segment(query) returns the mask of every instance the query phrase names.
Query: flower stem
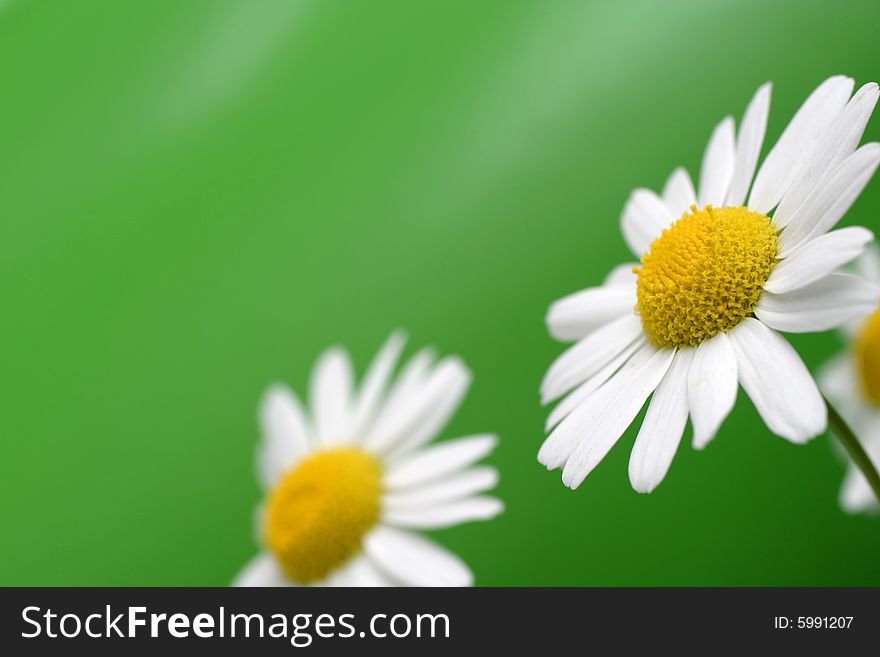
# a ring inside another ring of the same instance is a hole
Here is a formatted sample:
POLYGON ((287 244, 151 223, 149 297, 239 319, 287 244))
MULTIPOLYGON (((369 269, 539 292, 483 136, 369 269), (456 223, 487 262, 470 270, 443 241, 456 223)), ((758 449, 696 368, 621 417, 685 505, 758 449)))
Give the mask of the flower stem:
POLYGON ((828 411, 829 429, 843 445, 852 461, 862 473, 873 491, 876 498, 880 503, 880 474, 851 429, 826 397, 825 401, 828 411))

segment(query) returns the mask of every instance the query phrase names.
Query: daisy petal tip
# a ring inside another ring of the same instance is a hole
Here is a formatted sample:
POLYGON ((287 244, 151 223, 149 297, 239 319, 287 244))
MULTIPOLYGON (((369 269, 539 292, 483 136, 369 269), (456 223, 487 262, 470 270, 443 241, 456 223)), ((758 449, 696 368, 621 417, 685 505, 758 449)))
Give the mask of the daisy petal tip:
POLYGON ((564 485, 572 490, 576 490, 583 482, 586 477, 587 473, 574 472, 566 469, 564 469, 562 475, 562 480, 564 485))
POLYGON ((779 294, 784 292, 786 288, 782 286, 776 281, 771 278, 766 282, 764 284, 762 288, 763 291, 775 294, 779 294))
POLYGON ((755 102, 765 105, 769 105, 769 100, 772 93, 772 81, 767 81, 759 86, 753 97, 755 102))
POLYGON ((471 376, 471 372, 461 357, 454 355, 452 355, 443 360, 450 364, 447 366, 454 368, 456 372, 469 378, 471 376))
POLYGON ((880 153, 880 142, 868 142, 860 147, 859 150, 864 156, 872 161, 876 159, 880 153))
POLYGON ((631 486, 635 492, 639 494, 646 495, 652 493, 656 486, 656 485, 644 479, 639 479, 634 481, 632 477, 630 477, 630 482, 631 486))
POLYGON ((284 413, 288 408, 296 406, 296 402, 288 386, 280 382, 272 382, 264 391, 258 404, 257 409, 258 419, 264 424, 270 421, 272 417, 280 413, 284 413))
POLYGON ((782 434, 783 438, 796 445, 803 445, 826 433, 828 429, 827 416, 827 411, 823 404, 820 411, 810 424, 782 434))
POLYGON ((267 405, 284 398, 289 394, 287 385, 279 381, 273 381, 265 389, 262 395, 261 401, 261 405, 267 405))
MULTIPOLYGON (((844 512, 851 515, 855 515, 860 513, 865 510, 861 504, 850 499, 845 494, 841 493, 839 497, 839 505, 844 512)), ((234 582, 232 586, 238 586, 234 582)))
POLYGON ((488 498, 494 501, 494 505, 490 505, 486 513, 486 519, 491 519, 496 517, 502 514, 507 509, 503 501, 497 498, 488 498))
POLYGON ((461 357, 454 355, 446 357, 439 362, 437 366, 438 372, 441 368, 445 368, 449 370, 450 380, 456 383, 466 390, 471 384, 473 377, 471 370, 467 366, 461 357))
POLYGON ((402 328, 395 328, 390 334, 386 341, 386 345, 390 348, 392 348, 396 351, 402 349, 409 337, 407 331, 402 328))
POLYGON ((328 347, 319 355, 317 363, 319 364, 334 361, 349 360, 349 355, 346 349, 342 345, 336 344, 328 347))
POLYGON ((861 475, 858 479, 854 480, 848 475, 847 479, 841 489, 838 497, 838 501, 841 508, 845 513, 852 515, 864 513, 876 517, 880 512, 880 508, 861 475))
POLYGON ((544 324, 548 332, 554 339, 558 339, 554 334, 554 324, 553 320, 554 316, 554 309, 556 306, 556 302, 550 304, 547 309, 544 315, 544 324))
POLYGON ((698 451, 704 451, 714 437, 714 432, 699 432, 695 430, 692 440, 692 447, 698 451))
POLYGON ((826 79, 820 86, 821 87, 826 85, 843 86, 847 85, 851 87, 854 86, 855 82, 854 78, 851 77, 844 74, 837 74, 826 79))
POLYGON ((793 444, 798 445, 804 445, 811 441, 815 436, 811 433, 800 432, 796 433, 789 433, 781 436, 793 444))
POLYGON ((549 471, 551 471, 559 467, 558 459, 542 446, 537 455, 537 461, 549 471))
POLYGON ((544 447, 542 446, 538 451, 536 455, 536 460, 541 464, 547 466, 546 461, 544 447))
POLYGON ((640 494, 648 494, 655 488, 656 483, 652 481, 648 473, 644 471, 642 467, 633 464, 631 459, 628 472, 628 476, 630 484, 634 491, 640 494))

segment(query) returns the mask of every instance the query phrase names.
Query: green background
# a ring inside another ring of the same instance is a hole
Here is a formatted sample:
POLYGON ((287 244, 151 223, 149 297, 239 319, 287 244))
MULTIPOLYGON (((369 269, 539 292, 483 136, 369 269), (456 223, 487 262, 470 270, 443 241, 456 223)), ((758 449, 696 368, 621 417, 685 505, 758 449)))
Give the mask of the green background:
MULTIPOLYGON (((536 462, 546 410, 538 405, 537 383, 562 346, 548 338, 542 319, 550 301, 599 281, 612 266, 630 257, 618 230, 618 215, 632 187, 659 187, 676 164, 696 173, 709 131, 725 113, 739 117, 758 84, 775 81, 768 135, 771 144, 807 93, 830 74, 846 73, 862 84, 880 75, 880 4, 784 2, 352 2, 158 1, 120 2, 0 2, 0 266, 3 294, 0 351, 0 583, 8 585, 225 585, 254 551, 250 514, 260 495, 253 476, 257 401, 268 382, 281 378, 302 392, 313 360, 331 342, 348 346, 360 373, 393 327, 405 327, 411 338, 407 354, 426 343, 463 356, 476 375, 470 394, 444 436, 496 431, 503 441, 490 460, 501 470, 505 515, 435 534, 471 564, 481 585, 880 585, 880 519, 844 516, 836 502, 844 469, 825 436, 800 447, 769 434, 742 391, 735 411, 706 452, 693 451, 687 435, 665 482, 649 497, 631 491, 626 466, 635 426, 576 493, 536 462)), ((873 181, 844 221, 880 229, 880 181, 873 181)), ((836 335, 795 336, 793 342, 813 368, 841 347, 836 335)), ((880 139, 876 118, 865 139, 880 139)))

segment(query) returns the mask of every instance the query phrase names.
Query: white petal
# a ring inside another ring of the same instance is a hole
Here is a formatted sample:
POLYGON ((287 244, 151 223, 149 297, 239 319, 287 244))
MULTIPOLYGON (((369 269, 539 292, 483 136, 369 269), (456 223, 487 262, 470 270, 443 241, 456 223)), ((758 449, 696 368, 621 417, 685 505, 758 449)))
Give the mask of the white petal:
POLYGON ((608 286, 627 283, 634 286, 637 281, 637 276, 633 269, 640 265, 637 263, 624 263, 613 268, 603 281, 603 285, 608 286))
POLYGON ((562 467, 583 436, 583 432, 571 431, 572 425, 569 421, 574 413, 583 413, 588 408, 596 410, 602 408, 595 405, 599 403, 606 405, 612 402, 611 395, 606 389, 610 387, 613 390, 637 379, 640 372, 657 350, 643 337, 636 341, 637 349, 611 372, 600 374, 604 378, 607 373, 608 378, 587 395, 580 395, 580 387, 561 403, 568 403, 570 398, 574 396, 583 397, 580 401, 573 402, 569 411, 559 426, 554 429, 545 440, 538 452, 538 461, 550 469, 562 467), (620 376, 623 380, 612 386, 620 376))
POLYGON ((387 490, 396 491, 431 482, 456 473, 471 465, 491 452, 497 444, 498 440, 497 436, 487 434, 451 440, 412 454, 388 466, 388 470, 383 483, 387 490))
POLYGON ((376 453, 383 454, 417 447, 433 438, 445 425, 458 407, 470 383, 470 372, 461 360, 455 357, 448 357, 440 362, 420 389, 413 391, 406 406, 401 405, 396 412, 388 416, 383 415, 378 418, 365 440, 365 445, 376 453))
POLYGON ((835 76, 824 81, 807 99, 799 109, 765 159, 755 179, 747 207, 754 211, 768 214, 779 202, 814 150, 821 136, 847 103, 853 88, 853 80, 844 76, 835 76))
POLYGON ((233 581, 232 586, 237 587, 285 587, 294 585, 284 574, 273 557, 266 553, 260 553, 246 564, 233 581))
POLYGON ((380 526, 369 534, 364 541, 365 552, 380 569, 394 579, 410 586, 473 586, 473 576, 470 570, 459 557, 427 538, 402 530, 380 526))
POLYGON ((586 336, 597 328, 603 326, 625 314, 632 314, 636 303, 636 287, 634 282, 625 282, 585 289, 557 300, 549 307, 545 321, 550 335, 560 341, 578 340, 586 336))
POLYGON ((387 426, 395 421, 401 414, 406 412, 422 392, 434 369, 434 362, 437 357, 433 348, 423 348, 412 357, 404 366, 391 387, 386 399, 381 406, 378 415, 363 434, 366 448, 370 434, 375 433, 376 427, 387 426))
POLYGON ((259 479, 265 488, 273 486, 284 472, 294 465, 309 448, 309 433, 304 412, 298 398, 285 386, 276 383, 267 390, 260 405, 260 422, 263 438, 258 450, 257 458, 259 479))
POLYGON ((597 373, 604 366, 612 360, 643 334, 640 319, 633 313, 608 324, 584 338, 561 354, 552 364, 543 378, 540 388, 542 403, 547 403, 559 397, 597 373))
POLYGON ((395 583, 374 565, 372 561, 364 554, 358 554, 338 570, 331 574, 322 585, 329 587, 394 587, 395 583))
POLYGON ((770 103, 771 89, 772 85, 768 81, 757 90, 745 112, 736 143, 736 154, 733 178, 730 185, 725 205, 735 207, 740 207, 744 204, 749 187, 752 181, 765 134, 770 103))
MULTIPOLYGON (((840 492, 839 503, 844 511, 852 514, 870 511, 876 511, 878 504, 877 499, 867 480, 858 468, 851 464, 848 467, 840 492)), ((880 468, 880 464, 874 466, 880 468)))
POLYGON ((732 178, 735 164, 734 145, 734 122, 732 117, 726 117, 716 126, 708 143, 702 162, 700 176, 699 203, 702 208, 710 204, 716 207, 723 207, 732 178))
POLYGON ((854 426, 861 414, 863 397, 861 389, 859 375, 856 371, 854 359, 848 351, 829 360, 821 367, 817 373, 816 379, 821 390, 834 405, 847 422, 854 426))
POLYGON ((432 483, 426 485, 397 492, 390 492, 386 494, 383 503, 385 510, 404 511, 436 506, 484 492, 494 487, 498 481, 498 473, 495 468, 484 466, 469 469, 432 483))
POLYGON ((804 443, 825 431, 827 424, 827 416, 825 403, 809 372, 792 346, 782 337, 756 319, 747 318, 728 333, 736 355, 739 381, 770 430, 794 443, 804 443))
MULTIPOLYGON (((423 348, 418 352, 403 366, 402 370, 396 379, 379 411, 379 416, 386 417, 395 414, 401 408, 409 405, 412 395, 421 389, 429 377, 433 363, 436 357, 434 350, 430 348, 423 348)), ((374 422, 380 422, 379 417, 374 422)))
POLYGON ((837 356, 825 363, 819 371, 817 378, 821 389, 832 399, 851 397, 855 397, 857 393, 856 384, 858 380, 852 357, 848 354, 837 356))
POLYGON ((782 294, 762 293, 757 306, 754 310, 756 317, 772 328, 780 331, 797 333, 823 331, 841 326, 876 310, 880 296, 880 286, 859 277, 845 274, 831 274, 803 288, 782 294))
POLYGON ((651 493, 665 476, 680 442, 686 424, 688 412, 687 391, 687 375, 694 349, 678 349, 669 369, 653 394, 647 411, 634 445, 629 462, 629 476, 631 484, 636 491, 642 493, 651 493))
POLYGON ((827 233, 805 243, 776 265, 764 286, 765 291, 779 294, 799 289, 824 277, 846 263, 858 257, 862 252, 866 244, 873 240, 873 234, 867 229, 860 227, 850 227, 827 233))
POLYGON ((549 431, 560 422, 612 377, 635 352, 639 348, 647 341, 643 337, 637 339, 610 362, 561 400, 549 415, 545 423, 545 431, 549 431))
POLYGON ((682 167, 677 167, 667 180, 662 191, 662 199, 670 211, 673 218, 679 218, 693 206, 697 204, 696 195, 693 184, 687 171, 682 167))
POLYGON ((322 445, 327 446, 344 442, 349 436, 347 435, 353 384, 353 375, 351 362, 347 353, 340 348, 332 348, 323 353, 315 367, 310 382, 310 399, 318 440, 322 445))
MULTIPOLYGON (((847 471, 840 493, 840 505, 847 513, 859 513, 863 512, 876 513, 880 508, 877 498, 860 469, 850 462, 847 471)), ((847 419, 856 436, 875 468, 880 469, 880 421, 875 411, 860 418, 847 419)))
POLYGON ((549 467, 558 467, 564 463, 563 482, 571 488, 576 488, 609 450, 633 420, 647 398, 659 383, 669 366, 674 355, 674 349, 657 350, 651 345, 646 344, 626 363, 616 375, 562 422, 546 440, 539 453, 539 460, 549 467))
POLYGON ((503 511, 503 504, 500 500, 490 497, 476 496, 431 507, 421 508, 390 508, 385 510, 383 514, 383 521, 389 525, 411 529, 437 529, 451 527, 467 522, 492 519, 503 511))
POLYGON ((734 406, 738 390, 736 356, 727 334, 721 333, 702 343, 696 348, 688 375, 688 400, 693 430, 693 447, 702 450, 714 437, 722 423, 734 406))
POLYGON ((624 238, 635 257, 641 258, 649 249, 651 244, 674 219, 672 212, 654 192, 645 188, 640 188, 633 191, 626 203, 621 216, 621 228, 624 238))
POLYGON ((393 493, 405 491, 445 479, 466 469, 491 452, 498 443, 497 435, 483 434, 454 439, 423 449, 411 452, 386 463, 383 485, 386 490, 393 493))
POLYGON ((867 279, 876 283, 880 283, 880 251, 876 244, 871 244, 865 250, 865 252, 856 263, 856 270, 862 277, 867 279))
POLYGON ((426 414, 419 419, 417 425, 400 435, 398 439, 393 440, 387 449, 381 451, 385 458, 386 463, 396 462, 421 448, 435 438, 449 422, 459 407, 470 385, 471 377, 470 371, 459 360, 460 368, 454 379, 448 386, 426 409, 426 414))
POLYGON ((350 431, 351 435, 355 437, 362 435, 379 410, 379 404, 406 340, 403 332, 395 331, 388 339, 378 353, 369 367, 365 376, 356 400, 352 416, 350 431))
POLYGON ((790 223, 780 235, 780 250, 779 257, 784 258, 791 254, 797 246, 809 239, 823 234, 832 228, 849 209, 874 174, 880 162, 880 143, 871 143, 863 146, 841 163, 834 171, 829 174, 800 207, 790 223))
POLYGON ((880 94, 876 83, 871 83, 862 87, 855 95, 823 135, 814 152, 804 166, 802 172, 793 182, 790 189, 784 195, 774 216, 774 225, 781 228, 796 220, 800 207, 825 177, 856 150, 880 94))

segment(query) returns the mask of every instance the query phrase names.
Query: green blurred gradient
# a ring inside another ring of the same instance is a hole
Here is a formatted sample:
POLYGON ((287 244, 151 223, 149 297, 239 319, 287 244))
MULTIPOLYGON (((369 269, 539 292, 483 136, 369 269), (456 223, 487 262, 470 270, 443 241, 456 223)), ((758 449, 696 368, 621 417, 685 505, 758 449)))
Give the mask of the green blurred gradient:
MULTIPOLYGON (((331 342, 348 346, 360 373, 393 327, 404 327, 412 338, 407 354, 427 343, 464 357, 476 376, 467 400, 443 436, 493 430, 504 440, 494 456, 508 509, 500 519, 435 533, 473 567, 479 585, 880 585, 880 518, 844 516, 835 501, 844 470, 826 436, 799 447, 769 434, 744 394, 717 438, 703 453, 693 451, 687 435, 665 482, 649 497, 631 491, 626 469, 634 428, 575 493, 535 461, 546 411, 538 405, 537 385, 561 347, 547 336, 542 318, 550 301, 599 281, 612 266, 630 257, 618 230, 619 211, 633 186, 659 187, 677 164, 696 172, 709 132, 727 112, 739 117, 757 85, 775 82, 768 136, 772 143, 803 98, 828 74, 847 73, 861 83, 880 77, 880 5, 875 2, 429 2, 81 1, 76 3, 9 0, 0 4, 0 274, 3 284, 0 494, 0 585, 224 585, 253 553, 252 510, 260 495, 253 476, 257 402, 267 383, 280 378, 303 392, 312 361, 331 342)), ((874 180, 845 220, 880 229, 880 181, 874 180)), ((812 368, 840 348, 831 334, 792 339, 812 368)), ((865 139, 880 138, 876 118, 865 139)))

